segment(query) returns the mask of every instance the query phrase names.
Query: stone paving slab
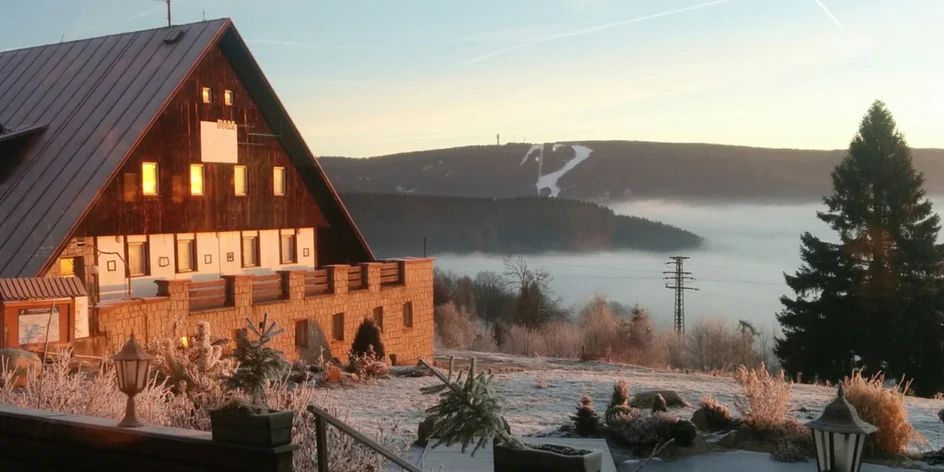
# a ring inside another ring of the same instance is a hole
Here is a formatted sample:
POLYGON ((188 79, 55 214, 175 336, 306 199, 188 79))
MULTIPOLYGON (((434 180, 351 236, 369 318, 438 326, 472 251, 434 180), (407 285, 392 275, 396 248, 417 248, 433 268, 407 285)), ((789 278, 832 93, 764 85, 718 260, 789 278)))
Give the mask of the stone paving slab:
MULTIPOLYGON (((461 453, 461 445, 455 445, 448 447, 444 445, 434 449, 427 447, 419 464, 419 468, 425 472, 494 472, 492 450, 491 443, 476 452, 474 457, 470 456, 471 448, 464 454, 461 453)), ((603 451, 603 467, 602 472, 618 472, 611 454, 604 439, 574 438, 541 438, 521 437, 521 441, 542 444, 557 444, 569 446, 575 448, 603 451)), ((430 445, 435 444, 435 439, 430 441, 430 445)))

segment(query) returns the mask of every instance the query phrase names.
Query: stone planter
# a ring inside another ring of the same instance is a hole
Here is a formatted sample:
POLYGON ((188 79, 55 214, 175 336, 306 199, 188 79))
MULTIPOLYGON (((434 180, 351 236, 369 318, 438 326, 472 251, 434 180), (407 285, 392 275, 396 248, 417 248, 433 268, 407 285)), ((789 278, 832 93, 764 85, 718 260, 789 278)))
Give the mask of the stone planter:
POLYGON ((216 441, 239 444, 253 447, 270 448, 291 444, 292 425, 295 411, 289 410, 262 414, 252 413, 243 409, 229 408, 210 410, 212 440, 216 441))
POLYGON ((602 472, 602 451, 581 451, 585 454, 567 454, 564 452, 581 452, 568 446, 554 445, 542 445, 532 444, 526 449, 515 449, 493 441, 493 463, 495 472, 602 472))

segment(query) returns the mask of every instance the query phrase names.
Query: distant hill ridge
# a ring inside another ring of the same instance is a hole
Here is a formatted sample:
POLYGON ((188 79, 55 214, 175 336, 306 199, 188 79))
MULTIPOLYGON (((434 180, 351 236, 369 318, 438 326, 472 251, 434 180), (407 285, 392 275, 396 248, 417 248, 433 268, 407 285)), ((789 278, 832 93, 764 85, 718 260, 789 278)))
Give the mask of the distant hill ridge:
MULTIPOLYGON (((539 175, 543 186, 552 180, 553 186, 541 188, 542 195, 553 195, 555 186, 559 197, 594 201, 602 203, 640 198, 714 199, 762 201, 779 200, 815 200, 831 191, 831 171, 846 154, 845 150, 816 150, 776 149, 710 144, 690 144, 631 141, 571 141, 563 143, 486 145, 412 152, 369 158, 323 157, 319 160, 335 187, 343 192, 397 193, 476 197, 513 197, 538 195, 539 175), (590 155, 580 160, 586 148, 590 155)), ((928 193, 944 193, 944 149, 913 149, 914 164, 925 176, 928 193)))

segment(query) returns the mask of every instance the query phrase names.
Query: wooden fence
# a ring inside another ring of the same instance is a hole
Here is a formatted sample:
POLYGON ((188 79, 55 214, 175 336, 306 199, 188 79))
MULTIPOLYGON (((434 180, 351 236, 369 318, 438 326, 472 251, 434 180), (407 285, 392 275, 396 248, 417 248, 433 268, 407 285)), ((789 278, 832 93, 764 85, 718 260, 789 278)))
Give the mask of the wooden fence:
POLYGON ((191 282, 189 285, 189 305, 190 311, 197 311, 224 307, 227 303, 227 284, 225 279, 202 282, 191 282))
POLYGON ((331 289, 331 284, 327 270, 323 269, 310 271, 305 273, 305 297, 320 295, 330 293, 331 289))
POLYGON ((255 303, 278 300, 282 299, 283 289, 282 277, 278 274, 271 275, 255 276, 252 282, 252 302, 255 303))
POLYGON ((403 283, 403 273, 401 269, 401 264, 398 262, 389 262, 381 264, 380 273, 380 280, 381 286, 385 286, 401 284, 403 283))
POLYGON ((348 273, 348 290, 353 291, 367 288, 367 284, 365 282, 365 272, 364 268, 359 266, 350 267, 348 273))

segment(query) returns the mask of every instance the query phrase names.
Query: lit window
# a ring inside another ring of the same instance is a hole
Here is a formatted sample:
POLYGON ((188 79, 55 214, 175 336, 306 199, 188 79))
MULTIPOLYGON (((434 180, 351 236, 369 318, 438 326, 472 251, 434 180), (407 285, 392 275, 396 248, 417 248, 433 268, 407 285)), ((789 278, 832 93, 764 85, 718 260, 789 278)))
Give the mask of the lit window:
POLYGON ((259 265, 259 254, 258 235, 249 236, 245 235, 242 238, 242 267, 254 267, 259 265))
POLYGON ((60 276, 66 277, 75 275, 75 258, 61 258, 59 263, 60 269, 60 276))
POLYGON ((273 167, 273 183, 274 195, 279 196, 285 196, 285 167, 273 167))
POLYGON ((230 90, 225 90, 224 93, 224 104, 228 106, 232 106, 233 104, 233 92, 230 90))
POLYGON ((283 264, 296 263, 296 238, 294 234, 283 234, 280 241, 281 253, 281 263, 283 264))
POLYGON ((204 195, 204 166, 201 164, 191 164, 190 169, 190 177, 191 195, 204 195))
POLYGON ((147 257, 147 246, 145 242, 129 242, 127 246, 128 258, 127 265, 130 276, 142 276, 147 275, 148 270, 147 257))
POLYGON ((189 235, 185 236, 178 236, 177 243, 177 273, 191 272, 195 270, 196 264, 195 240, 193 239, 193 235, 189 235))
POLYGON ((344 340, 344 313, 338 313, 333 315, 332 324, 332 335, 333 339, 338 340, 344 340))
POLYGON ((234 166, 234 189, 235 195, 239 196, 243 196, 247 195, 247 175, 246 166, 234 166))
POLYGON ((158 195, 158 181, 157 177, 158 169, 157 163, 151 162, 144 162, 142 165, 142 191, 144 195, 158 195))
POLYGON ((203 103, 212 103, 212 90, 208 87, 203 87, 202 90, 202 99, 203 103))
POLYGON ((413 307, 412 302, 408 302, 403 305, 403 325, 409 328, 413 327, 413 307))

